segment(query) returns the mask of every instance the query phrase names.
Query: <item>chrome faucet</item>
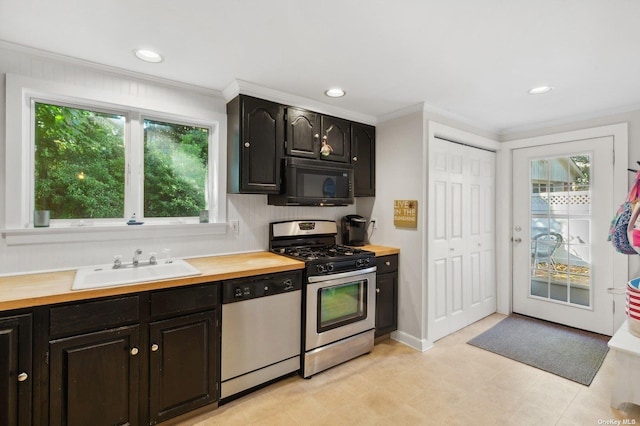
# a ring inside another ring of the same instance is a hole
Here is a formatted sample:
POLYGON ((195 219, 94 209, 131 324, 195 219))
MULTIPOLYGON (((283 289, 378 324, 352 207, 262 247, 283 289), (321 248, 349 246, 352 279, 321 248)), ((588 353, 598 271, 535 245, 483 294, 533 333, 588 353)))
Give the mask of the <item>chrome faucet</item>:
POLYGON ((136 249, 134 253, 134 255, 132 261, 134 267, 139 265, 139 255, 142 254, 142 250, 140 249, 136 249))

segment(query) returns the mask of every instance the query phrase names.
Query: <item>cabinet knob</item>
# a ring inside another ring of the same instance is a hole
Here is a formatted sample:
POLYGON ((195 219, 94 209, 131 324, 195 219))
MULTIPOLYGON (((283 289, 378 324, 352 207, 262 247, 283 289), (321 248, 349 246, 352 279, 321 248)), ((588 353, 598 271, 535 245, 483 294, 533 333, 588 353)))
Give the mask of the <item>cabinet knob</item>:
POLYGON ((391 262, 389 261, 385 261, 385 265, 388 266, 392 265, 391 264, 391 262))
POLYGON ((328 138, 325 134, 323 137, 323 140, 327 140, 328 138))
POLYGON ((352 160, 355 161, 359 160, 358 159, 357 156, 354 156, 352 160))
POLYGON ((159 350, 159 348, 158 344, 153 343, 151 347, 151 351, 155 352, 159 350))
POLYGON ((130 351, 131 355, 135 356, 136 355, 139 353, 139 349, 136 347, 132 347, 130 351))
POLYGON ((248 148, 250 147, 250 143, 249 142, 245 142, 244 145, 247 149, 248 148))
POLYGON ((20 382, 23 382, 27 380, 28 378, 28 374, 26 372, 22 372, 17 376, 17 380, 20 382))
POLYGON ((319 137, 319 134, 315 134, 314 137, 316 139, 320 138, 319 137))
POLYGON ((380 288, 376 288, 376 293, 380 293, 380 288))

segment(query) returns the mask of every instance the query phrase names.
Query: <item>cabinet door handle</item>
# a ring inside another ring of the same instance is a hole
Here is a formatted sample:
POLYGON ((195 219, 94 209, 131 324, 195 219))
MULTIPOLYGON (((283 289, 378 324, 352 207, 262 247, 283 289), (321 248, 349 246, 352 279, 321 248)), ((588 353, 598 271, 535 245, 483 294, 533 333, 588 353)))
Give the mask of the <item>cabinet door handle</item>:
POLYGON ((247 149, 248 148, 250 147, 250 143, 249 142, 245 142, 244 145, 247 149))
POLYGON ((380 288, 376 288, 376 293, 380 293, 380 288))
POLYGON ((154 344, 156 343, 152 344, 151 349, 152 352, 155 352, 159 350, 159 348, 158 344, 154 344))
POLYGON ((136 355, 139 353, 139 349, 136 347, 132 347, 130 351, 131 355, 135 356, 136 355))
POLYGON ((385 261, 385 265, 388 266, 392 265, 391 264, 391 262, 389 261, 385 261))
POLYGON ((355 161, 359 160, 358 159, 357 156, 354 156, 352 160, 355 161))
POLYGON ((26 372, 22 372, 17 376, 17 380, 20 382, 23 382, 27 380, 28 378, 28 374, 26 372))

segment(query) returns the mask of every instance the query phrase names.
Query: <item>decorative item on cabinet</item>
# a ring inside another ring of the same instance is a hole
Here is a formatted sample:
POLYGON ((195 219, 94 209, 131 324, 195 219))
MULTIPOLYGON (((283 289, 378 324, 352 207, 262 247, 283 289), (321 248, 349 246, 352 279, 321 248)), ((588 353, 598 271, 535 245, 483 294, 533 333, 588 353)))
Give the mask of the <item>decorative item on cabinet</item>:
POLYGON ((398 289, 398 255, 379 256, 376 260, 377 267, 376 282, 376 324, 375 337, 378 338, 386 335, 397 329, 398 289))
POLYGON ((229 193, 251 193, 276 194, 280 192, 280 169, 284 143, 284 105, 244 95, 239 95, 227 104, 227 184, 229 193))
POLYGON ((286 114, 286 132, 285 155, 295 157, 300 157, 350 163, 351 129, 351 123, 347 120, 325 115, 295 107, 288 107, 286 114))

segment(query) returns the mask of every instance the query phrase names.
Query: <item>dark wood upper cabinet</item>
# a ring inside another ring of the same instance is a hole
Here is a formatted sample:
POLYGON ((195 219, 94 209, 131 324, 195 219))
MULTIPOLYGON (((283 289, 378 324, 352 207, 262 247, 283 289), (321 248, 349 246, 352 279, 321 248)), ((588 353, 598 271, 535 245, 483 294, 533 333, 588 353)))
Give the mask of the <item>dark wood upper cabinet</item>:
POLYGON ((346 120, 330 116, 323 115, 296 107, 287 107, 285 153, 288 156, 300 157, 350 163, 350 143, 351 123, 346 120))
POLYGON ((227 111, 228 129, 227 133, 228 179, 228 193, 278 193, 280 189, 280 164, 283 153, 284 139, 284 106, 276 103, 243 95, 239 95, 227 104, 227 111))
POLYGON ((328 116, 321 116, 321 134, 320 159, 348 163, 350 162, 351 130, 351 122, 339 118, 328 116))
POLYGON ((32 318, 31 314, 0 318, 0 424, 9 426, 32 425, 32 393, 34 380, 32 372, 32 318))
POLYGON ((288 107, 287 112, 286 141, 285 152, 287 156, 292 156, 310 158, 318 158, 320 147, 320 114, 298 108, 288 107))
POLYGON ((354 194, 356 197, 363 196, 375 196, 375 127, 358 123, 353 123, 351 127, 351 161, 354 166, 354 194))

